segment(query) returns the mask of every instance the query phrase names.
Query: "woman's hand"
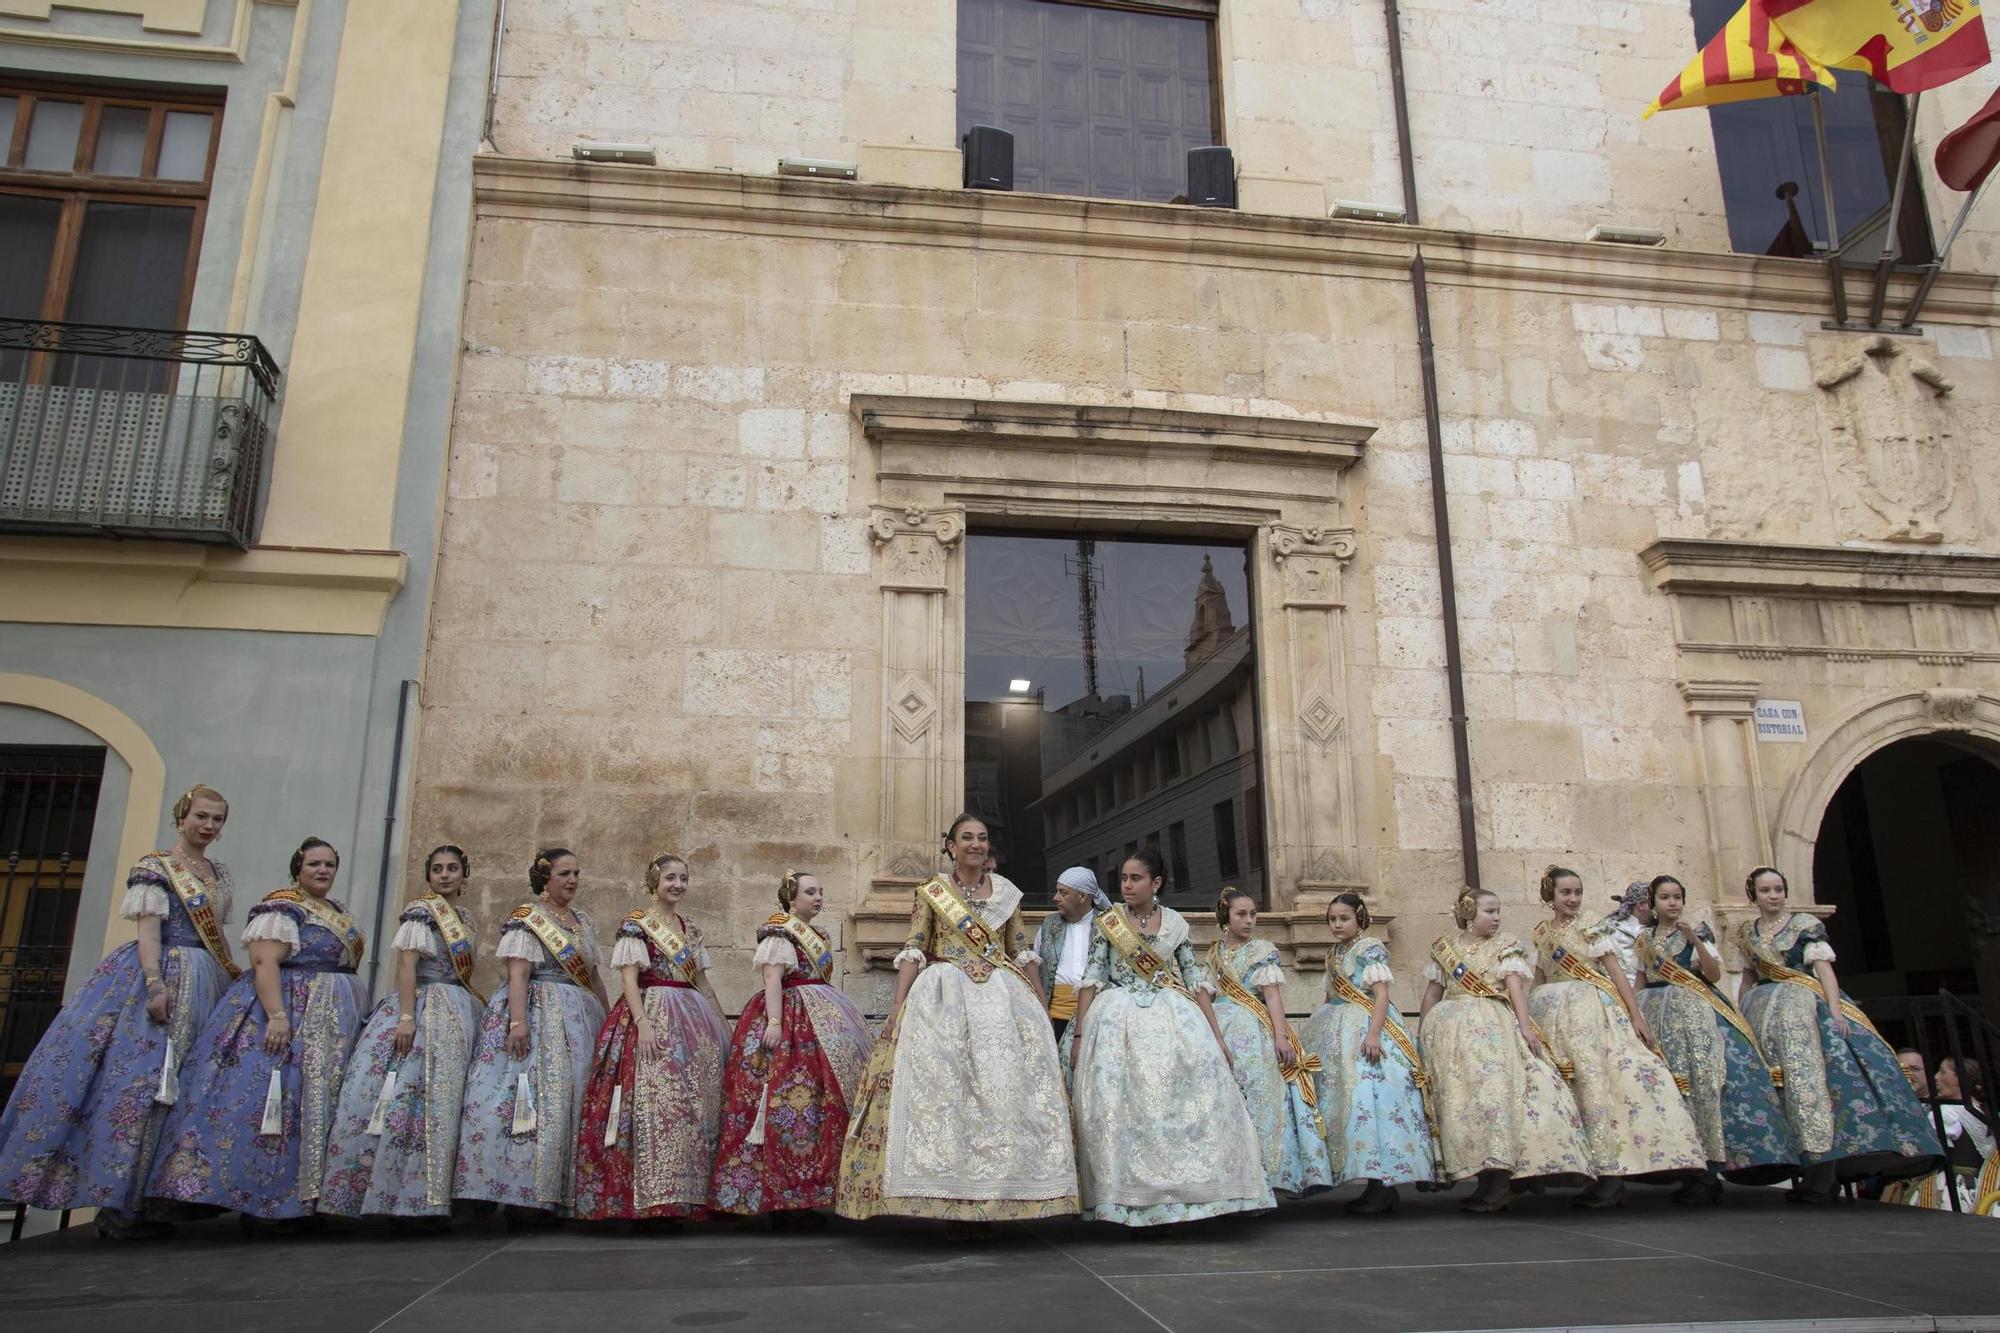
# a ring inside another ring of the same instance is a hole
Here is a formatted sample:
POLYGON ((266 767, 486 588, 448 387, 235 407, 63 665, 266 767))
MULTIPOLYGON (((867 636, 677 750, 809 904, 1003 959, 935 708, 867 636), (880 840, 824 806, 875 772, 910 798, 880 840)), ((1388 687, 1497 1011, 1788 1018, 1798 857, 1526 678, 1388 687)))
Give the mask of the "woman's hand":
POLYGON ((1384 1053, 1379 1036, 1374 1034, 1366 1034, 1360 1044, 1360 1053, 1362 1057, 1371 1063, 1377 1063, 1382 1060, 1384 1053))
POLYGON ((1532 1029, 1522 1029, 1522 1036, 1525 1044, 1531 1056, 1539 1058, 1544 1057, 1546 1053, 1542 1042, 1532 1029))
POLYGON ((171 1019, 171 993, 162 980, 158 978, 147 980, 146 989, 145 1010, 150 1020, 157 1024, 166 1025, 171 1019))
POLYGON ((394 1055, 400 1058, 408 1055, 413 1048, 416 1028, 414 1018, 399 1018, 394 1033, 392 1047, 394 1055))
POLYGON ((1279 1032, 1274 1035, 1274 1041, 1277 1057, 1281 1065, 1295 1064, 1297 1057, 1295 1047, 1284 1032, 1279 1032))
POLYGON ((1633 1028, 1641 1043, 1649 1048, 1657 1050, 1657 1042, 1654 1034, 1643 1015, 1635 1013, 1630 1016, 1633 1028))
POLYGON ((1851 1027, 1843 1012, 1836 1008, 1831 1012, 1831 1023, 1834 1033, 1845 1041, 1851 1034, 1851 1027))
POLYGON ((291 1026, 287 1015, 282 1013, 267 1017, 263 1041, 263 1048, 266 1053, 273 1056, 281 1055, 287 1050, 291 1037, 291 1026))
POLYGON ((531 1046, 530 1035, 525 1021, 513 1020, 510 1024, 506 1042, 506 1049, 510 1057, 518 1060, 528 1056, 531 1046))
POLYGON ((887 1040, 893 1040, 896 1034, 902 1006, 900 1002, 893 1005, 881 1031, 881 1038, 887 1040))

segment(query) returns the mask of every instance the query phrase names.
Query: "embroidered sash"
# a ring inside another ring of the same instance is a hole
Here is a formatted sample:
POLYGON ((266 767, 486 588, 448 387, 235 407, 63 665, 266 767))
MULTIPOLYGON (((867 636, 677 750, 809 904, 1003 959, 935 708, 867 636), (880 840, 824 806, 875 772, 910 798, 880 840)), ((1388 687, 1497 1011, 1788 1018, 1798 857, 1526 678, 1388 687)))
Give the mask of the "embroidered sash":
POLYGON ((1724 996, 1707 984, 1706 980, 1661 950, 1650 932, 1638 938, 1642 955, 1648 967, 1658 972, 1663 980, 1695 995, 1747 1042, 1752 1052, 1768 1071, 1775 1087, 1783 1087, 1783 1071, 1767 1061, 1746 1017, 1724 996))
POLYGON ((1593 985, 1622 1005, 1622 1000, 1616 988, 1607 975, 1557 941, 1558 932, 1550 921, 1536 925, 1534 935, 1537 944, 1547 947, 1553 960, 1567 978, 1593 985))
POLYGON ((168 849, 152 853, 167 869, 169 882, 209 953, 232 981, 242 970, 234 963, 230 948, 209 895, 208 886, 168 849))
POLYGON ((626 920, 637 924, 648 939, 666 958, 669 964, 680 971, 685 979, 692 985, 699 969, 695 949, 675 930, 657 917, 651 908, 635 910, 627 915, 626 920))
MULTIPOLYGON (((1267 1006, 1228 969, 1224 960, 1221 941, 1211 945, 1207 961, 1209 970, 1217 979, 1218 988, 1224 996, 1250 1012, 1268 1037, 1275 1037, 1274 1025, 1267 1006)), ((1287 1018, 1284 1031, 1294 1050, 1294 1061, 1280 1063, 1281 1077, 1298 1091, 1305 1104, 1314 1111, 1315 1125, 1319 1126, 1316 1085, 1312 1075, 1323 1070, 1319 1056, 1305 1052, 1287 1018)))
MULTIPOLYGON (((1433 1102, 1431 1081, 1416 1043, 1399 1023, 1385 1017, 1381 1035, 1389 1038, 1403 1056, 1411 1070, 1413 1083, 1417 1088, 1426 1114, 1427 1126, 1435 1145, 1438 1121, 1433 1102)), ((1361 1008, 1372 1016, 1375 998, 1353 983, 1343 972, 1337 953, 1327 961, 1331 993, 1338 999, 1361 1008)))
MULTIPOLYGON (((1824 991, 1816 977, 1789 967, 1768 953, 1770 946, 1758 937, 1755 920, 1745 924, 1746 950, 1759 974, 1764 979, 1802 987, 1810 991, 1824 1001, 1824 991)), ((1840 1012, 1850 1021, 1857 1024, 1881 1041, 1887 1042, 1863 1011, 1842 994, 1839 1003, 1840 1012)))
MULTIPOLYGON (((976 910, 957 894, 944 875, 937 875, 919 886, 918 894, 931 908, 935 918, 948 929, 955 932, 987 966, 1010 970, 1033 990, 1034 986, 1012 959, 1006 956, 1004 945, 978 916, 976 910)), ((982 983, 990 973, 982 975, 968 973, 982 983)))
POLYGON ((419 899, 414 905, 426 911, 436 926, 445 946, 447 955, 460 982, 483 1004, 486 998, 474 985, 472 981, 476 959, 475 941, 463 918, 452 904, 440 896, 433 894, 419 899))
MULTIPOLYGON (((1466 962, 1447 939, 1441 937, 1433 943, 1430 958, 1470 996, 1500 1001, 1511 1006, 1511 999, 1504 990, 1497 990, 1466 962)), ((1558 1059, 1549 1039, 1530 1014, 1526 1023, 1543 1047, 1544 1057, 1566 1079, 1574 1079, 1573 1063, 1558 1059)))
POLYGON ((831 981, 833 969, 833 953, 830 943, 807 922, 790 913, 780 917, 774 916, 770 924, 779 926, 796 947, 821 981, 831 981))
POLYGON ((591 989, 592 973, 590 965, 572 936, 553 918, 532 903, 519 906, 511 914, 510 919, 521 921, 551 955, 569 977, 585 989, 591 989))
POLYGON ((261 901, 286 903, 298 907, 322 927, 342 939, 345 951, 343 966, 348 969, 357 968, 365 953, 365 939, 348 914, 331 906, 325 901, 291 887, 270 892, 261 901))
POLYGON ((1192 998, 1177 970, 1169 960, 1165 959, 1146 942, 1131 919, 1127 907, 1118 905, 1108 912, 1098 913, 1097 928, 1141 978, 1157 987, 1162 986, 1192 998))

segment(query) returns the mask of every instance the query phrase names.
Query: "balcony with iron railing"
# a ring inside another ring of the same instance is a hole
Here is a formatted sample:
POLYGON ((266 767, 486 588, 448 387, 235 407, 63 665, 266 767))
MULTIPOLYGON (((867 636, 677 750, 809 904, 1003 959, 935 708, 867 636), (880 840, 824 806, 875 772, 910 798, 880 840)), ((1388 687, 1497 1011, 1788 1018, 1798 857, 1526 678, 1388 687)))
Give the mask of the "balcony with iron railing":
POLYGON ((110 536, 249 547, 255 534, 280 369, 260 341, 249 334, 157 330, 0 317, 0 533, 110 536))

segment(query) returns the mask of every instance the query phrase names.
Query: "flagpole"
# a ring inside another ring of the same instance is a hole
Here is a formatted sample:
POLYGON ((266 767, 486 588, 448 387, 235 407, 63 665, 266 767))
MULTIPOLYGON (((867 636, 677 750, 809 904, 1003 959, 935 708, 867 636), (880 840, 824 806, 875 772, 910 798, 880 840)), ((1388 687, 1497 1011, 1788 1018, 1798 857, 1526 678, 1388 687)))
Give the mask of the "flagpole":
POLYGON ((1882 250, 1876 266, 1868 323, 1871 327, 1881 325, 1891 268, 1896 255, 1900 214, 1913 152, 1918 110, 1921 99, 1920 91, 1910 95, 1906 105, 1906 126, 1894 184, 1882 250))
POLYGON ((1900 327, 1906 329, 1913 327, 1920 316, 1922 308, 1970 212, 1979 200, 1993 177, 1990 173, 1966 199, 1952 225, 1936 257, 1926 268, 1900 322, 1900 327))
POLYGON ((1847 324, 1847 302, 1840 262, 1840 239, 1830 172, 1830 164, 1820 86, 1815 83, 1809 89, 1821 175, 1828 236, 1828 254, 1827 258, 1836 325, 1847 324))

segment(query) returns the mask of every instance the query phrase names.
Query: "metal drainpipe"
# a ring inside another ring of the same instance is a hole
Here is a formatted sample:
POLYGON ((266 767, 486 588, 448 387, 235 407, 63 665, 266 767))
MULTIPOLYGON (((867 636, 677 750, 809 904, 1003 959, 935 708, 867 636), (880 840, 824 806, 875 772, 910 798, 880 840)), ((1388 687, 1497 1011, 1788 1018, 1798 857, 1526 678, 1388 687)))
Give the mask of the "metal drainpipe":
MULTIPOLYGON (((1424 404, 1437 566, 1439 574, 1462 866, 1465 886, 1475 888, 1481 885, 1470 763, 1468 725, 1456 599, 1435 358, 1424 258, 1418 245, 1410 266, 1424 404)), ((1406 223, 1415 227, 1420 222, 1397 0, 1385 0, 1388 52, 1406 223)))
POLYGON ((394 850, 394 833, 400 788, 409 700, 417 681, 405 678, 401 683, 385 815, 382 852, 378 876, 378 892, 372 930, 370 937, 369 992, 374 993, 383 952, 382 940, 386 911, 389 903, 390 879, 394 850))

